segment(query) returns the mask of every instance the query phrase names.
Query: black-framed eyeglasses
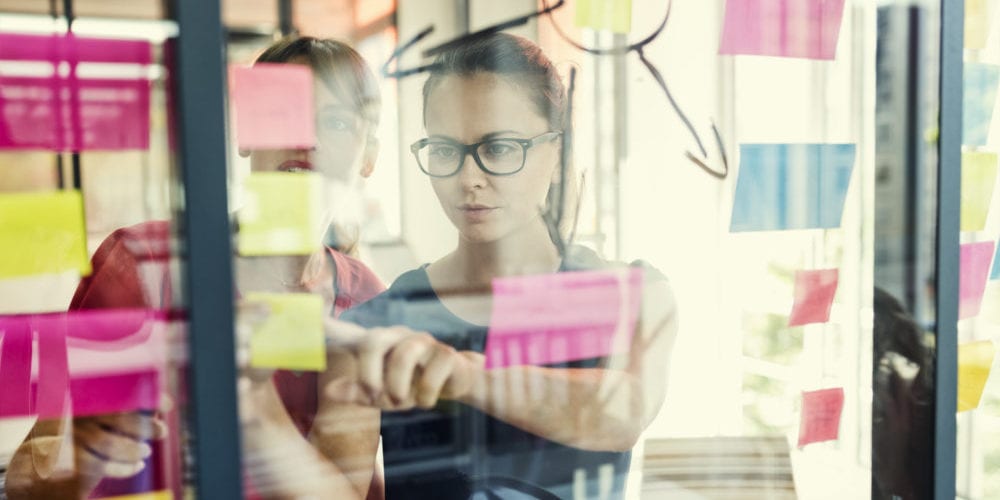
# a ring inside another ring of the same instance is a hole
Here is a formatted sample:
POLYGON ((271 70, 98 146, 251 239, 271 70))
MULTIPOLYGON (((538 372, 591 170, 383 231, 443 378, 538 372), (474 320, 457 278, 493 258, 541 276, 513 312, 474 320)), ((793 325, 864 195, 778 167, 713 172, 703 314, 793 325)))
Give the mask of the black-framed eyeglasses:
POLYGON ((464 144, 451 140, 436 138, 424 138, 412 144, 410 148, 423 172, 432 177, 441 178, 453 176, 458 173, 466 156, 471 154, 478 167, 488 174, 498 176, 512 175, 522 170, 525 164, 528 150, 536 145, 552 141, 561 136, 562 131, 550 131, 529 139, 511 138, 494 138, 471 144, 464 144))

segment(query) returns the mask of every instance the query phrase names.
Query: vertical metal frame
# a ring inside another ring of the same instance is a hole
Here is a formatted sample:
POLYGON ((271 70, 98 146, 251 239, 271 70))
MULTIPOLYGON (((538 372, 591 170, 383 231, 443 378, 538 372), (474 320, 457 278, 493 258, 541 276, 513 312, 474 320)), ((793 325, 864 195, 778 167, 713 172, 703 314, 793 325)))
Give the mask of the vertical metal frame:
POLYGON ((956 440, 957 372, 959 261, 959 249, 963 83, 964 0, 940 0, 940 97, 937 210, 935 302, 936 324, 934 454, 934 499, 954 499, 956 494, 956 440))
POLYGON ((225 46, 220 15, 220 2, 215 0, 173 0, 171 13, 178 25, 179 34, 176 44, 176 65, 173 69, 176 123, 183 188, 183 233, 186 238, 186 264, 183 275, 189 315, 189 420, 197 497, 215 500, 242 498, 242 478, 240 464, 240 429, 237 411, 236 372, 234 349, 234 298, 230 223, 228 218, 225 119, 225 46))

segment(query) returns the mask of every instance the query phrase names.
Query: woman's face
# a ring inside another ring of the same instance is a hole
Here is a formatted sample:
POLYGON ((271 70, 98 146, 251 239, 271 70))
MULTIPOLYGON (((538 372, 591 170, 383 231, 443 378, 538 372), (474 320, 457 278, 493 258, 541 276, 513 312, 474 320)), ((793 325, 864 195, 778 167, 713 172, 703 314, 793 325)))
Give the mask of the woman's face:
POLYGON ((366 178, 370 173, 371 167, 366 157, 366 150, 370 124, 355 110, 333 93, 321 79, 314 79, 314 97, 317 145, 311 149, 291 149, 257 150, 250 152, 251 170, 255 172, 278 171, 315 171, 322 174, 327 180, 338 181, 352 186, 358 179, 358 174, 366 178))
MULTIPOLYGON (((540 223, 540 210, 544 205, 547 192, 558 169, 559 154, 558 141, 539 143, 528 150, 523 169, 510 176, 495 176, 484 172, 470 155, 465 158, 457 174, 446 178, 432 178, 432 185, 444 211, 464 239, 475 242, 495 241, 531 224, 540 223)), ((482 73, 470 76, 447 75, 428 95, 425 112, 425 122, 428 138, 445 139, 470 144, 493 138, 512 138, 529 139, 550 131, 547 121, 538 111, 525 91, 505 78, 494 74, 482 73)))

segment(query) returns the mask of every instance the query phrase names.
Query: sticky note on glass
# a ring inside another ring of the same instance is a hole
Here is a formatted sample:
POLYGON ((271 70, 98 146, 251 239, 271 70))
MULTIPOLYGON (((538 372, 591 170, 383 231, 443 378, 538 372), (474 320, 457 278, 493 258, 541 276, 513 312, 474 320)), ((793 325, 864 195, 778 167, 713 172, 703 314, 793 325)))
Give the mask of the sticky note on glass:
POLYGON ((979 314, 995 246, 994 242, 980 242, 960 245, 959 305, 959 319, 973 318, 979 314))
POLYGON ((971 410, 978 407, 993 364, 995 349, 992 341, 979 341, 960 345, 958 355, 958 392, 957 411, 962 412, 971 410))
POLYGON ((800 270, 795 273, 795 298, 792 311, 789 317, 789 326, 795 326, 818 323, 826 323, 829 319, 834 297, 838 286, 839 276, 839 269, 824 269, 820 270, 800 270))
POLYGON ((1000 280, 1000 244, 997 244, 996 254, 993 261, 993 266, 992 271, 990 276, 990 280, 1000 280))
POLYGON ((239 148, 244 150, 298 148, 309 148, 315 145, 316 139, 312 73, 307 66, 295 64, 258 64, 252 67, 232 67, 230 73, 233 111, 235 115, 237 140, 239 148))
POLYGON ((964 66, 963 126, 963 144, 969 146, 982 146, 986 145, 993 113, 996 106, 998 85, 1000 85, 1000 66, 987 64, 967 62, 964 66))
POLYGON ((844 8, 844 0, 726 0, 722 37, 719 54, 772 56, 828 60, 834 59, 844 8))
POLYGON ((730 230, 736 232, 836 228, 840 226, 844 204, 855 161, 855 144, 742 144, 740 148, 740 160, 730 230))
POLYGON ((247 256, 290 255, 308 255, 320 248, 323 231, 323 215, 321 199, 322 181, 320 174, 299 172, 257 172, 250 175, 244 183, 244 206, 239 209, 237 216, 239 223, 237 243, 239 254, 247 256))
POLYGON ((157 491, 142 493, 111 497, 105 497, 101 500, 170 500, 174 498, 172 490, 162 490, 161 491, 157 491))
POLYGON ((984 229, 995 187, 998 167, 998 157, 997 153, 975 152, 967 152, 962 154, 961 184, 961 231, 980 231, 984 229))
POLYGON ((965 36, 965 48, 970 49, 984 49, 988 38, 992 20, 988 0, 966 0, 965 5, 965 22, 964 26, 965 36))
POLYGON ((109 309, 50 314, 0 316, 0 336, 3 347, 0 351, 0 404, 0 417, 14 417, 36 415, 42 418, 57 418, 67 414, 82 416, 141 410, 155 410, 159 405, 167 354, 167 331, 163 316, 153 311, 137 309, 109 309))
POLYGON ((838 439, 841 416, 844 402, 844 392, 842 388, 826 389, 802 393, 802 405, 798 444, 800 448, 808 444, 834 440, 838 439))
POLYGON ((91 267, 87 250, 82 195, 77 191, 58 191, 43 193, 22 193, 0 194, 0 279, 5 278, 57 273, 75 270, 82 276, 90 275, 91 267))
POLYGON ((543 275, 499 278, 493 281, 493 308, 485 348, 487 369, 523 365, 545 365, 601 357, 628 350, 638 318, 643 282, 642 269, 628 267, 611 270, 568 272, 543 275))
POLYGON ((305 294, 250 293, 244 298, 251 303, 266 303, 269 308, 268 317, 253 330, 250 345, 251 365, 255 367, 310 371, 323 371, 326 367, 325 339, 323 326, 324 306, 321 295, 305 294))
POLYGON ((625 35, 631 31, 631 0, 578 0, 576 4, 576 12, 575 21, 577 26, 599 30, 607 30, 625 35))

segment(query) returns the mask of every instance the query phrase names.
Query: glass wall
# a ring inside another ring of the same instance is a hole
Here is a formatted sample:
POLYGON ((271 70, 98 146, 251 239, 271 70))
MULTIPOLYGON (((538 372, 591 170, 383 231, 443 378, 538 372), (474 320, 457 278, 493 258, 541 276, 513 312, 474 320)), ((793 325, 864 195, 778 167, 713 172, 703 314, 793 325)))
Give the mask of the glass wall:
POLYGON ((219 68, 193 69, 181 15, 197 19, 198 2, 77 2, 70 36, 64 12, 0 2, 0 249, 0 430, 0 473, 10 498, 146 496, 157 498, 205 497, 205 485, 255 498, 933 498, 935 448, 951 442, 935 432, 941 370, 939 318, 957 310, 959 342, 957 493, 990 499, 993 336, 996 324, 996 187, 997 2, 967 0, 959 265, 942 269, 939 212, 951 166, 945 148, 940 4, 932 1, 800 0, 779 1, 455 0, 226 0, 209 8, 221 17, 220 46, 193 47, 225 54, 219 68), (188 134, 215 122, 225 165, 188 134), (238 454, 243 478, 218 485, 210 471, 238 454), (959 297, 942 299, 940 276, 960 272, 959 297), (202 438, 236 434, 241 442, 213 451, 202 438), (218 101, 192 101, 192 88, 207 89, 218 101))
POLYGON ((997 394, 996 377, 991 377, 996 361, 994 344, 998 334, 998 303, 1000 267, 995 256, 1000 228, 996 211, 997 152, 1000 147, 996 93, 1000 73, 996 17, 1000 6, 995 1, 966 1, 965 43, 963 80, 964 90, 960 242, 961 258, 959 323, 958 450, 957 494, 962 498, 989 498, 1000 493, 1000 456, 994 443, 997 435, 997 394))

